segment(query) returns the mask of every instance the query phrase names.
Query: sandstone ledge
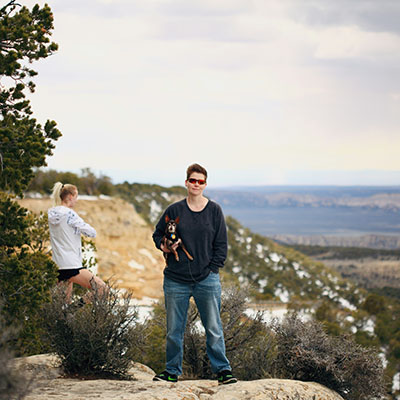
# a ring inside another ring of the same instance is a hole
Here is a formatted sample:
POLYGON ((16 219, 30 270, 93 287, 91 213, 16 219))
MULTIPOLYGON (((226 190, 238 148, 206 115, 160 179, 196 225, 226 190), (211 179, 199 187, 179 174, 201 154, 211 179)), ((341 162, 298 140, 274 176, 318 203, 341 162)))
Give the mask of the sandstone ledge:
POLYGON ((212 380, 187 380, 172 384, 167 382, 152 382, 154 373, 150 368, 136 363, 130 371, 136 380, 129 381, 111 380, 86 380, 63 378, 55 362, 55 358, 48 355, 41 355, 18 359, 17 365, 27 371, 31 371, 35 378, 34 389, 24 400, 62 399, 75 400, 94 399, 109 400, 227 400, 344 400, 338 394, 317 383, 275 379, 265 379, 253 381, 240 381, 236 384, 218 386, 217 382, 212 380))

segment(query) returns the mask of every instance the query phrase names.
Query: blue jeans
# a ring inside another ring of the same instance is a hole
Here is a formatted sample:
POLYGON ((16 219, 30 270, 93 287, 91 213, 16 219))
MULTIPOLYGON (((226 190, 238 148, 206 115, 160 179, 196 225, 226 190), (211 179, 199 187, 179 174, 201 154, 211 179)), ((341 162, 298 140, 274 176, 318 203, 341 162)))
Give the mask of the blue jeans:
POLYGON ((193 296, 199 312, 201 320, 206 332, 206 349, 211 364, 211 368, 214 373, 231 369, 229 362, 225 354, 225 345, 221 320, 220 321, 221 287, 219 275, 211 271, 207 278, 199 282, 187 284, 188 283, 180 283, 164 277, 164 291, 167 320, 166 361, 166 371, 171 374, 182 375, 183 345, 183 341, 186 323, 190 297, 193 296))

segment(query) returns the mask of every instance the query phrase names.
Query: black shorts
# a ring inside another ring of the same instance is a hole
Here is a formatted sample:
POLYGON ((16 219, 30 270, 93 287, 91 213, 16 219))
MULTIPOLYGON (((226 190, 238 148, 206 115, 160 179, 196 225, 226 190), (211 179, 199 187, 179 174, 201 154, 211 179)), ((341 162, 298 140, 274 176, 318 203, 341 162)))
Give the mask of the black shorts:
POLYGON ((58 282, 69 280, 72 277, 78 275, 80 270, 84 268, 82 267, 78 268, 70 269, 59 269, 58 272, 58 282))

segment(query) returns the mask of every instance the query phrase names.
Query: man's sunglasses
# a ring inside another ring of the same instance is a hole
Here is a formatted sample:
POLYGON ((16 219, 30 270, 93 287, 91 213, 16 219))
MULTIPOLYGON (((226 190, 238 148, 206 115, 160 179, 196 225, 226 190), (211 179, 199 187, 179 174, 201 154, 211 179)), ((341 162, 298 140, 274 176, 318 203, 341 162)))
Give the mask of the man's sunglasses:
POLYGON ((191 184, 195 184, 196 182, 200 185, 204 185, 206 182, 207 181, 203 179, 199 179, 189 178, 188 180, 191 184))

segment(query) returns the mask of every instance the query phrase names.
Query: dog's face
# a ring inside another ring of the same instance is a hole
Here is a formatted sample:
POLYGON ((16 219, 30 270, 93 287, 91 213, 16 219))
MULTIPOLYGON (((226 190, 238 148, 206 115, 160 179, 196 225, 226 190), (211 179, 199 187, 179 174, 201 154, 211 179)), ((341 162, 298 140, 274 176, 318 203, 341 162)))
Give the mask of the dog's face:
POLYGON ((176 233, 177 227, 178 222, 179 224, 179 218, 178 216, 175 220, 171 219, 167 216, 165 217, 166 227, 166 232, 170 234, 175 233, 176 233))
POLYGON ((176 228, 177 226, 175 220, 170 220, 167 224, 166 228, 166 232, 171 233, 169 234, 174 233, 176 232, 176 228))

